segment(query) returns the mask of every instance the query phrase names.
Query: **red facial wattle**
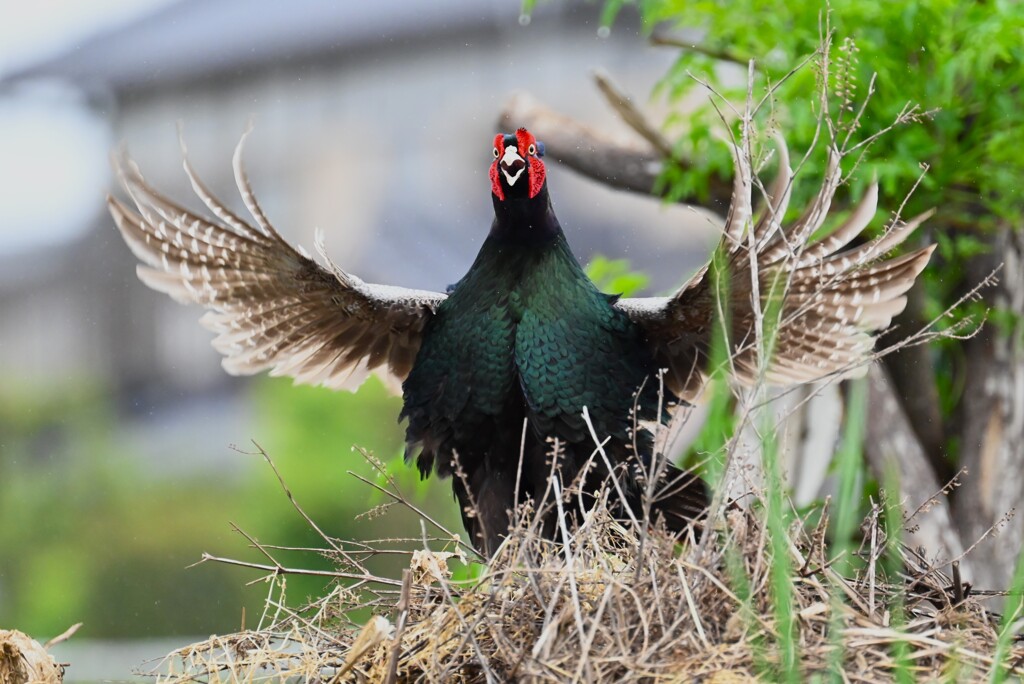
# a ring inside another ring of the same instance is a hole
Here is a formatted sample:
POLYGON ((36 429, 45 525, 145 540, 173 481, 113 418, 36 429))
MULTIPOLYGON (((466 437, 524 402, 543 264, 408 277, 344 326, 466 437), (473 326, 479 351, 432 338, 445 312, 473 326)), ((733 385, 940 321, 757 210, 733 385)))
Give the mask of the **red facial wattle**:
POLYGON ((494 141, 494 153, 495 159, 490 168, 493 194, 501 201, 506 200, 506 191, 502 181, 503 174, 510 187, 519 182, 523 171, 526 175, 527 196, 532 199, 537 196, 544 185, 546 174, 544 165, 540 158, 543 149, 532 134, 523 127, 515 132, 515 146, 506 150, 505 136, 501 134, 496 135, 494 141))
POLYGON ((494 154, 495 158, 490 168, 490 177, 492 184, 492 192, 500 201, 505 201, 505 195, 500 178, 499 166, 500 160, 504 153, 504 136, 501 134, 496 134, 494 141, 494 154))
POLYGON ((515 132, 518 143, 518 148, 523 156, 528 156, 529 197, 533 198, 540 192, 545 180, 545 167, 537 154, 538 146, 535 137, 526 128, 520 128, 515 132))

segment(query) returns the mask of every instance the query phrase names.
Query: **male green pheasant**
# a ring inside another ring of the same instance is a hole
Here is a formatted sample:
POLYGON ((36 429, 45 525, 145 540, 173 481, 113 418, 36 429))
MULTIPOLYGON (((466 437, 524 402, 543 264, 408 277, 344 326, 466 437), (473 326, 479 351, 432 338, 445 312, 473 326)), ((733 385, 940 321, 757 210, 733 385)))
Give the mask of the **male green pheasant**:
MULTIPOLYGON (((617 470, 616 506, 638 511, 652 457, 651 421, 663 421, 672 405, 693 399, 706 377, 712 329, 720 310, 728 310, 733 373, 739 381, 800 382, 856 370, 873 348, 873 332, 884 329, 905 304, 904 295, 928 261, 932 246, 896 258, 884 259, 924 218, 893 224, 881 237, 841 252, 864 229, 876 210, 877 188, 873 185, 845 222, 827 237, 809 241, 822 224, 840 179, 838 151, 832 150, 822 189, 801 218, 782 227, 792 179, 784 144, 779 146, 779 170, 760 220, 753 221, 751 169, 747 158, 736 152, 736 181, 719 255, 671 297, 630 299, 600 292, 577 264, 553 210, 543 161, 544 147, 526 129, 494 137, 490 175, 495 218, 470 271, 444 294, 368 284, 335 266, 316 243, 326 267, 289 245, 270 224, 255 198, 241 164, 242 140, 234 156, 235 179, 254 224, 233 213, 203 185, 186 159, 185 168, 194 189, 215 218, 193 214, 149 187, 133 163, 119 165, 120 178, 138 213, 113 197, 108 204, 121 234, 142 262, 137 271, 143 282, 180 300, 209 307, 201 322, 218 334, 214 342, 229 373, 287 375, 299 382, 353 389, 373 370, 402 380, 408 454, 422 473, 450 477, 473 543, 486 555, 494 554, 510 527, 510 511, 525 500, 550 501, 552 474, 590 494, 617 470), (779 304, 780 322, 771 360, 758 359, 758 318, 770 299, 779 304), (715 274, 727 274, 728 288, 715 287, 715 274)), ((651 507, 676 532, 699 517, 707 502, 705 486, 695 475, 668 466, 665 483, 651 507)), ((556 513, 549 507, 542 524, 546 535, 557 534, 556 513)))

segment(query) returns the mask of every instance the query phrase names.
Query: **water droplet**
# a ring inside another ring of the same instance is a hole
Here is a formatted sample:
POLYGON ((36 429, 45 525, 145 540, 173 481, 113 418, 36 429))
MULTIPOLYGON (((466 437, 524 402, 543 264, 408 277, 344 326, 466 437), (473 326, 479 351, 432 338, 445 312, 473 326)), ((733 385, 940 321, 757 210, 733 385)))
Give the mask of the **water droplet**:
POLYGON ((610 26, 605 25, 598 28, 597 33, 598 38, 608 38, 610 35, 610 26))
POLYGON ((528 26, 531 21, 531 15, 524 13, 519 16, 518 22, 522 26, 528 26))

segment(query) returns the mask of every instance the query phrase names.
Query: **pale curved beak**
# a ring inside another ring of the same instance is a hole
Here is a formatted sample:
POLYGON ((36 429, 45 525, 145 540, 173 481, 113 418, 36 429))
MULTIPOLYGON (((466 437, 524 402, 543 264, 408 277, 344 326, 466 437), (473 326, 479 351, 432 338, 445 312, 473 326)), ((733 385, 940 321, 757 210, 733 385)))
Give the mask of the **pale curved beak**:
POLYGON ((526 160, 520 156, 516 146, 509 146, 505 148, 504 153, 499 162, 499 167, 504 175, 509 186, 514 186, 515 182, 521 177, 526 167, 526 160))

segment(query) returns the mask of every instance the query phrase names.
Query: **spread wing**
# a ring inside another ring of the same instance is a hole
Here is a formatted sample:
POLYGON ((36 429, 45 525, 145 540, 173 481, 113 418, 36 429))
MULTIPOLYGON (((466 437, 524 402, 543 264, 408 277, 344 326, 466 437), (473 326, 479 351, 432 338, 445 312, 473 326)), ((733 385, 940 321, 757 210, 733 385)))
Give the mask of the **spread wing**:
POLYGON ((752 209, 752 173, 749 153, 734 148, 735 180, 723 237, 711 261, 672 297, 624 299, 617 304, 644 330, 660 364, 668 370, 665 384, 685 398, 695 396, 706 376, 713 329, 724 316, 729 321, 728 334, 733 375, 743 383, 753 383, 763 371, 768 382, 783 384, 812 381, 834 373, 848 374, 860 369, 873 348, 875 332, 885 329, 906 304, 905 294, 929 260, 934 245, 894 258, 885 257, 928 217, 927 213, 906 222, 893 222, 882 235, 857 247, 847 247, 869 224, 877 209, 878 189, 874 183, 844 222, 827 236, 811 240, 823 225, 841 178, 839 151, 831 147, 823 187, 801 216, 788 227, 780 224, 788 206, 792 177, 785 142, 777 138, 780 171, 769 190, 764 214, 754 223, 752 209), (757 349, 772 349, 769 363, 762 369, 757 349), (759 339, 765 329, 775 329, 773 346, 759 339))
POLYGON ((241 375, 270 370, 270 374, 292 376, 297 382, 355 390, 371 371, 382 371, 401 382, 410 371, 416 357, 424 325, 446 296, 438 293, 369 284, 341 270, 326 257, 318 237, 317 248, 327 268, 290 246, 269 223, 253 194, 240 160, 245 137, 234 152, 234 171, 238 187, 255 226, 232 213, 199 180, 186 158, 184 165, 194 191, 216 218, 194 214, 151 188, 131 161, 115 162, 120 180, 138 211, 109 196, 108 206, 124 239, 141 262, 136 271, 143 282, 181 302, 201 304, 209 309, 200 322, 218 335, 212 345, 225 356, 222 364, 229 373, 241 375))

